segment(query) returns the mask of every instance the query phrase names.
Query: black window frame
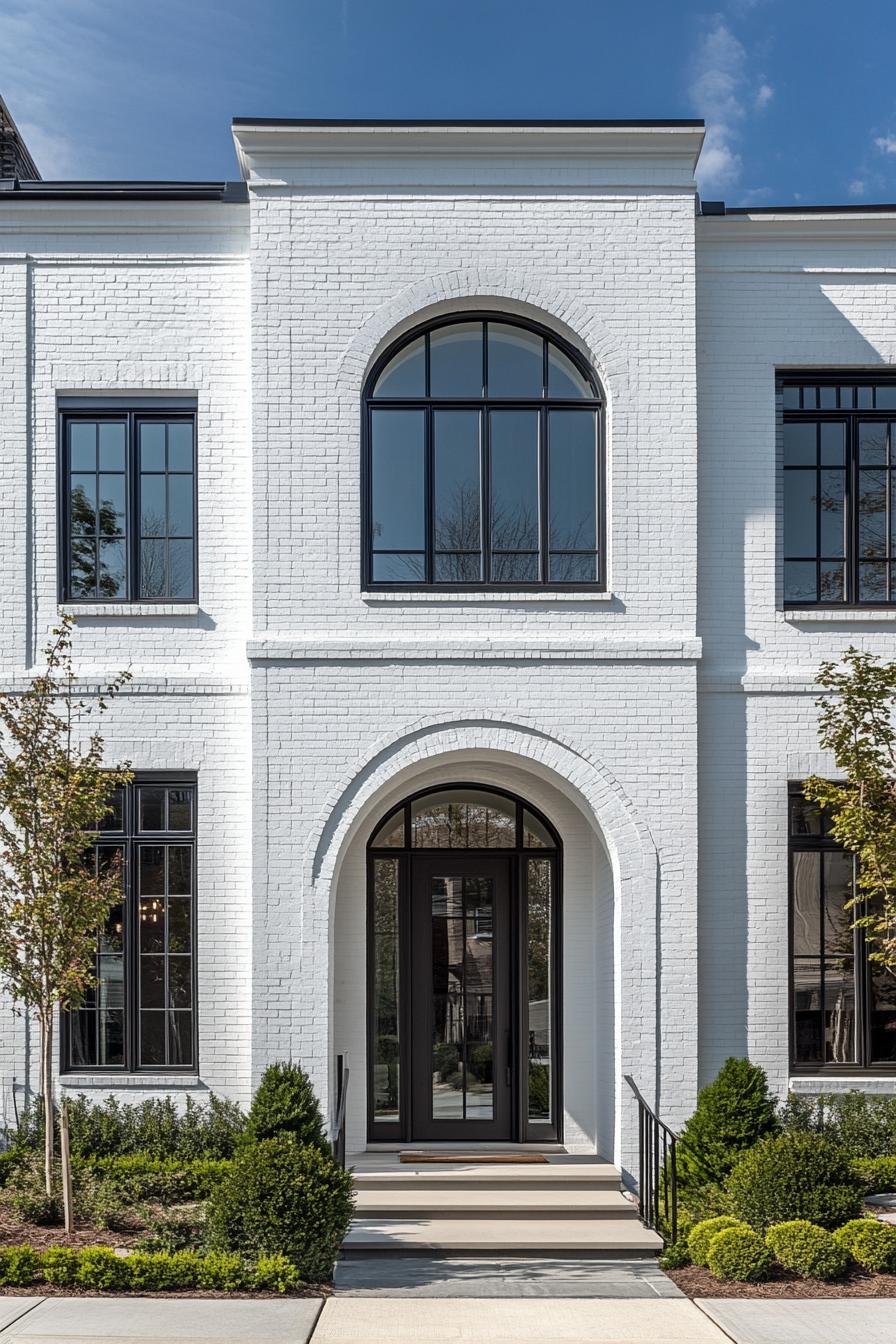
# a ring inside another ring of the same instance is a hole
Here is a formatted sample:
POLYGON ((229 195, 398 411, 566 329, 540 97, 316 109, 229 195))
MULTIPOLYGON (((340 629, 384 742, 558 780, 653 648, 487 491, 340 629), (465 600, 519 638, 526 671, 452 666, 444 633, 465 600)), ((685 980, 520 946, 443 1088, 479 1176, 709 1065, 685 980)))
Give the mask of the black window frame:
POLYGON ((69 1015, 65 1010, 60 1013, 60 1075, 99 1075, 112 1077, 136 1074, 143 1076, 165 1075, 193 1076, 199 1072, 198 1041, 198 958, 197 935, 198 882, 197 859, 198 837, 198 779, 195 771, 143 771, 136 774, 123 791, 122 823, 120 828, 105 827, 85 837, 90 848, 121 845, 124 918, 124 994, 123 1063, 112 1065, 74 1063, 71 1058, 72 1042, 69 1015), (140 916, 137 877, 137 852, 139 845, 152 844, 190 846, 192 853, 192 890, 190 902, 191 1016, 191 1063, 141 1065, 140 1060, 140 916), (137 791, 146 788, 189 789, 192 794, 192 824, 189 831, 140 830, 137 791))
POLYGON ((497 310, 464 310, 417 325, 388 347, 372 366, 363 386, 361 400, 361 589, 373 592, 428 592, 607 591, 605 421, 606 399, 595 372, 579 352, 553 330, 537 322, 497 310), (483 435, 481 462, 481 532, 483 573, 491 572, 491 528, 489 520, 489 411, 494 410, 539 410, 538 497, 538 559, 540 578, 535 581, 492 581, 450 582, 433 580, 434 558, 433 419, 436 410, 470 410, 482 413, 483 435), (373 573, 371 434, 371 410, 422 409, 425 417, 424 459, 425 531, 423 580, 374 580, 373 573), (552 580, 547 576, 550 559, 547 490, 549 449, 545 449, 548 410, 592 410, 595 416, 596 546, 595 580, 573 582, 552 580), (513 326, 542 338, 544 368, 542 398, 496 397, 434 397, 429 395, 429 344, 431 334, 454 325, 483 322, 483 390, 487 385, 488 322, 513 326), (402 350, 422 337, 425 341, 427 380, 425 397, 373 397, 375 385, 386 367, 402 350), (547 395, 550 344, 568 358, 593 391, 590 398, 557 398, 547 395))
MULTIPOLYGON (((783 609, 892 610, 896 604, 896 543, 883 561, 887 566, 889 599, 862 600, 859 595, 860 555, 859 502, 859 422, 896 423, 896 408, 878 407, 840 406, 840 388, 891 387, 896 391, 896 376, 883 372, 839 370, 777 372, 776 393, 781 405, 781 426, 791 423, 845 423, 845 480, 844 505, 846 540, 844 560, 844 596, 840 600, 819 596, 814 598, 787 598, 785 564, 792 562, 816 563, 817 569, 827 562, 821 552, 820 523, 816 520, 816 555, 802 557, 787 555, 783 500, 782 505, 780 578, 783 609), (804 406, 803 388, 833 389, 834 406, 804 406), (785 392, 791 388, 799 391, 800 407, 785 407, 785 392)), ((782 446, 780 467, 782 484, 787 472, 807 469, 798 465, 785 466, 782 446)), ((892 473, 891 480, 896 479, 896 461, 893 466, 876 468, 892 473)), ((820 594, 820 581, 816 582, 816 592, 820 594)), ((888 515, 888 533, 893 528, 888 515)), ((871 401, 877 401, 872 390, 871 401)))
POLYGON ((91 399, 79 398, 60 398, 57 413, 57 584, 59 601, 69 605, 91 606, 134 605, 166 606, 173 605, 189 606, 197 604, 199 589, 198 547, 198 480, 197 409, 195 401, 163 398, 91 399), (126 575, 125 592, 113 596, 73 594, 71 578, 71 532, 70 445, 69 426, 75 422, 116 421, 125 424, 125 507, 126 575), (193 584, 189 596, 143 596, 140 592, 141 571, 139 425, 145 422, 188 422, 192 429, 192 538, 191 557, 193 584))
MULTIPOLYGON (((796 1001, 794 939, 794 856, 798 853, 851 853, 831 836, 823 814, 819 834, 795 835, 793 825, 794 801, 803 798, 803 785, 798 780, 788 783, 787 813, 788 863, 788 1058, 791 1075, 826 1075, 846 1077, 896 1073, 896 1061, 874 1060, 871 1045, 871 964, 868 959, 866 938, 862 928, 853 928, 853 974, 855 1005, 856 1060, 852 1062, 798 1061, 796 1057, 796 1001)), ((825 1042, 824 957, 818 956, 822 964, 821 975, 822 999, 820 1010, 823 1048, 825 1042)), ((859 918, 866 910, 864 902, 855 907, 852 918, 859 918)))

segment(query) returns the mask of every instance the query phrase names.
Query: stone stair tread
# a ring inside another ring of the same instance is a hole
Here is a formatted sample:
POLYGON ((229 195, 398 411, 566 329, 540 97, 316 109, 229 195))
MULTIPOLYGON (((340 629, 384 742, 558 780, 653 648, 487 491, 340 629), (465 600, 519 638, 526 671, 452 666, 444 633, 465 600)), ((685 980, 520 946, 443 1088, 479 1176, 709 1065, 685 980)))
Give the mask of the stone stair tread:
POLYGON ((380 1219, 359 1217, 354 1219, 344 1242, 345 1250, 405 1251, 422 1249, 456 1251, 499 1251, 566 1252, 603 1250, 616 1252, 633 1251, 645 1254, 658 1253, 662 1245, 661 1239, 636 1221, 622 1223, 617 1219, 551 1219, 525 1220, 473 1218, 429 1219, 380 1219))
POLYGON ((499 1213, 543 1217, 553 1212, 557 1219, 567 1215, 578 1217, 590 1215, 637 1218, 637 1207, 618 1190, 586 1188, 556 1189, 534 1186, 527 1188, 506 1187, 493 1189, 459 1186, 437 1189, 403 1187, 359 1187, 356 1193, 356 1211, 359 1216, 399 1217, 404 1214, 436 1217, 449 1214, 453 1216, 467 1214, 470 1218, 499 1213))
POLYGON ((428 1185, 432 1187, 459 1185, 474 1187, 505 1186, 602 1186, 618 1190, 620 1183, 619 1170, 608 1163, 573 1164, 549 1163, 542 1165, 524 1166, 480 1164, 458 1165, 428 1165, 417 1167, 406 1165, 378 1170, 353 1170, 355 1187, 394 1187, 407 1184, 428 1185))

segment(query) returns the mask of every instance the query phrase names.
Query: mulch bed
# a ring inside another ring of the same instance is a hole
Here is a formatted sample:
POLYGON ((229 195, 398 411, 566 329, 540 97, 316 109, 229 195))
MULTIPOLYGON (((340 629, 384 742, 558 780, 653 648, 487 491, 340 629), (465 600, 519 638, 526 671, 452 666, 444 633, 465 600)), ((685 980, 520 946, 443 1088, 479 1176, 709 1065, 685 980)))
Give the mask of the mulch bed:
POLYGON ((896 1298, 896 1274, 870 1274, 860 1270, 853 1271, 833 1282, 803 1278, 776 1267, 766 1283, 748 1284, 718 1281, 706 1268, 690 1266, 682 1269, 666 1271, 667 1276, 690 1298, 702 1297, 771 1299, 780 1298, 896 1298))
POLYGON ((74 1231, 70 1235, 60 1226, 25 1223, 13 1216, 12 1211, 0 1204, 0 1246, 27 1244, 39 1251, 57 1247, 67 1247, 77 1249, 88 1246, 129 1247, 142 1234, 138 1231, 127 1232, 98 1229, 83 1223, 77 1223, 74 1231))

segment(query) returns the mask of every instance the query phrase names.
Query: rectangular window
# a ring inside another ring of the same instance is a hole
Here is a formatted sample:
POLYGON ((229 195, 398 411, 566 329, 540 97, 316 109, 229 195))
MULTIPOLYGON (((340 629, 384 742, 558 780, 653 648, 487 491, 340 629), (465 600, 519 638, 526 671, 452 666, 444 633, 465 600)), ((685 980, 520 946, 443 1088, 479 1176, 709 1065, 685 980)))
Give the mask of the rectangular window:
POLYGON ((62 600, 78 602, 176 602, 196 600, 195 414, 191 411, 109 409, 61 411, 62 526, 62 600))
POLYGON ((781 384, 783 405, 784 605, 885 605, 896 601, 896 450, 896 382, 866 381, 844 384, 816 376, 808 381, 784 377, 781 384))
POLYGON ((866 907, 844 908, 855 892, 856 859, 832 839, 826 817, 804 799, 798 784, 791 787, 789 813, 790 889, 791 1020, 791 1067, 810 1072, 825 1070, 852 1072, 863 1069, 896 1068, 896 977, 871 963, 863 931, 851 928, 855 919, 866 907))
POLYGON ((90 841, 93 863, 102 864, 118 859, 121 866, 122 900, 112 911, 97 940, 94 970, 95 983, 80 1008, 62 1016, 63 1071, 173 1071, 195 1068, 195 894, 196 789, 194 780, 141 778, 116 793, 113 810, 90 841))

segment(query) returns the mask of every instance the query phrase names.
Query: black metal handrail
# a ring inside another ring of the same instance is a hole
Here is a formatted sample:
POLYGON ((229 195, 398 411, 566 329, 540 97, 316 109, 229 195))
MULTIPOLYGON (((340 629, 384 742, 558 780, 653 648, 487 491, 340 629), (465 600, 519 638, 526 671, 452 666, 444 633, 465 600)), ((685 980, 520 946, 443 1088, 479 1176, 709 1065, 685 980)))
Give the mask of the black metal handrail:
POLYGON ((645 1100, 630 1074, 623 1077, 635 1095, 639 1109, 639 1154, 638 1195, 639 1215, 644 1225, 660 1233, 665 1241, 675 1243, 678 1235, 677 1182, 677 1150, 678 1135, 663 1122, 645 1100))
POLYGON ((336 1101, 335 1116, 332 1128, 332 1144, 334 1157, 341 1168, 345 1170, 346 1148, 346 1104, 349 1076, 349 1069, 346 1055, 340 1053, 336 1058, 336 1101))

